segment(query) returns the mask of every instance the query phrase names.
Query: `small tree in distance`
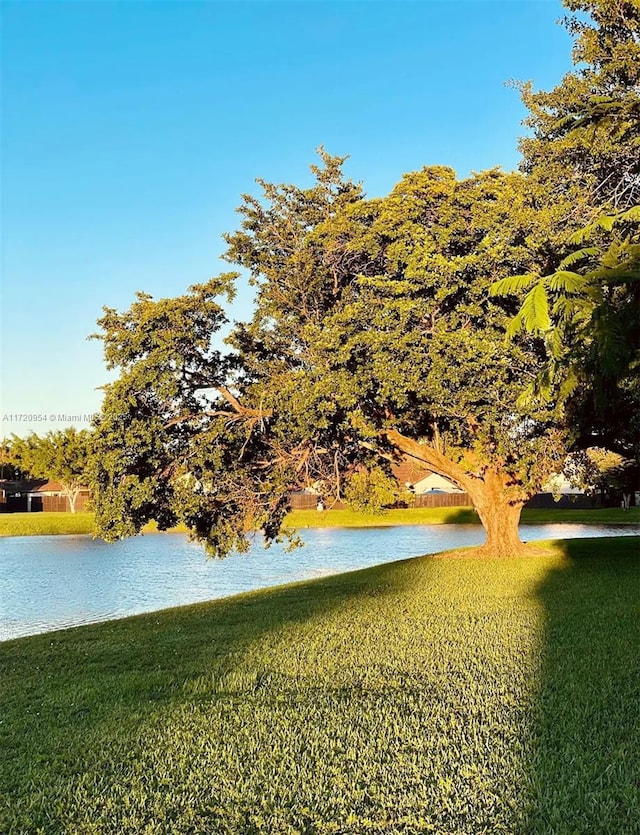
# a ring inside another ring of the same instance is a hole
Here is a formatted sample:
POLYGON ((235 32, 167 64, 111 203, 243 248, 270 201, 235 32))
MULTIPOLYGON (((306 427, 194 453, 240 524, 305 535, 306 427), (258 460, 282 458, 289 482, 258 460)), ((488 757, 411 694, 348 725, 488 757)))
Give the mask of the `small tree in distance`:
POLYGON ((20 470, 23 476, 28 475, 34 478, 47 478, 58 482, 61 486, 64 494, 68 500, 71 513, 76 513, 76 502, 81 489, 87 487, 88 479, 87 471, 90 458, 90 432, 69 427, 63 430, 48 433, 42 438, 33 432, 24 439, 13 435, 10 444, 10 455, 13 462, 20 470))
POLYGON ((384 509, 396 503, 402 497, 402 492, 395 478, 380 467, 375 465, 366 468, 364 467, 353 473, 347 481, 344 492, 344 497, 349 506, 362 512, 374 515, 382 513, 384 509))

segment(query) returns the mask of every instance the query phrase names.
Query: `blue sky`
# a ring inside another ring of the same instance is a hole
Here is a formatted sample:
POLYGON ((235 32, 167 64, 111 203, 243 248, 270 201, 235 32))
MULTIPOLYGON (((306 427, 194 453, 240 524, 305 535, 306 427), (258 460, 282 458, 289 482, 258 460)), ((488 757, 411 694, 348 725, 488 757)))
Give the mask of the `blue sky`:
MULTIPOLYGON (((0 436, 54 430, 100 408, 99 386, 107 380, 99 342, 86 342, 104 305, 125 309, 138 289, 156 296, 178 295, 191 285, 230 267, 218 259, 225 247, 220 235, 237 227, 236 207, 243 192, 256 192, 255 178, 304 184, 320 143, 334 154, 350 154, 346 170, 371 196, 386 194, 404 173, 431 164, 450 164, 462 175, 491 166, 516 167, 523 109, 516 91, 505 86, 508 79, 532 80, 537 88, 551 88, 570 67, 571 39, 557 21, 564 14, 559 0, 376 2, 126 2, 10 2, 2 2, 2 375, 0 436), (24 415, 43 415, 46 421, 27 420, 24 415)), ((250 313, 250 292, 243 286, 231 315, 242 319, 250 313)))

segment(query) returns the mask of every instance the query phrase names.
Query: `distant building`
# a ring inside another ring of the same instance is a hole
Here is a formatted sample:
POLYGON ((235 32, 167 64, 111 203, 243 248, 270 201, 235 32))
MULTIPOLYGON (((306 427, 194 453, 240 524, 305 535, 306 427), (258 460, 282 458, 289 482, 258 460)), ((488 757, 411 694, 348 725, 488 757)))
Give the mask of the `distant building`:
POLYGON ((416 482, 413 486, 413 490, 416 495, 423 495, 429 493, 461 493, 465 492, 448 479, 435 473, 430 474, 416 482))
MULTIPOLYGON (((29 480, 0 480, 0 512, 70 512, 69 501, 61 485, 57 482, 46 479, 33 479, 29 480)), ((76 501, 76 512, 83 511, 90 497, 90 488, 82 488, 76 501)))
POLYGON ((405 459, 401 462, 392 466, 392 472, 400 486, 412 492, 416 495, 423 495, 429 493, 464 493, 461 489, 450 480, 409 459, 405 459))

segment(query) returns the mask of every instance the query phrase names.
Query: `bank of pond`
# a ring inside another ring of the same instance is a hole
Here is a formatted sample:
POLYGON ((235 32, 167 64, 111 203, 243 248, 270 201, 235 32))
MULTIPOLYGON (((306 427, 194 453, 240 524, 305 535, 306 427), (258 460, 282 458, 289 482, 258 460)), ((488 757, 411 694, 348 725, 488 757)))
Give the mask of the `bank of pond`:
MULTIPOLYGON (((480 524, 476 511, 470 507, 443 507, 439 508, 411 508, 387 510, 380 514, 365 513, 347 509, 319 511, 315 510, 293 510, 286 518, 286 525, 291 528, 364 527, 381 527, 401 525, 434 524, 480 524)), ((92 535, 94 528, 94 514, 90 512, 75 513, 36 512, 32 513, 0 513, 0 536, 34 536, 83 534, 92 535)), ((640 507, 633 507, 626 511, 619 508, 598 508, 590 509, 565 507, 548 509, 524 508, 521 519, 524 524, 536 524, 570 522, 589 524, 640 524, 640 507)), ((157 532, 157 527, 153 522, 144 528, 145 533, 157 532)), ((180 526, 170 532, 186 533, 186 528, 180 526)))
MULTIPOLYGON (((529 556, 505 560, 414 558, 209 602, 0 643, 0 686, 2 690, 0 831, 8 833, 91 833, 95 835, 247 835, 361 835, 365 833, 471 833, 632 835, 640 818, 640 758, 637 648, 640 644, 640 538, 630 536, 535 543, 529 556)), ((390 541, 380 559, 401 556, 400 546, 390 541)), ((173 537, 145 537, 142 543, 178 542, 173 537)), ((266 567, 271 557, 268 551, 255 560, 266 567)), ((94 552, 94 562, 108 563, 105 553, 94 552)))
MULTIPOLYGON (((167 535, 145 535, 109 544, 85 535, 6 537, 0 540, 0 577, 3 583, 0 598, 0 640, 96 622, 233 595, 242 592, 343 572, 418 555, 474 546, 484 542, 484 530, 477 524, 404 525, 380 527, 309 528, 298 530, 305 547, 292 550, 284 543, 274 543, 267 551, 259 534, 247 554, 233 554, 224 560, 206 558, 203 547, 183 534, 167 535)), ((640 533, 640 525, 614 526, 560 523, 543 525, 521 525, 523 541, 640 533)))

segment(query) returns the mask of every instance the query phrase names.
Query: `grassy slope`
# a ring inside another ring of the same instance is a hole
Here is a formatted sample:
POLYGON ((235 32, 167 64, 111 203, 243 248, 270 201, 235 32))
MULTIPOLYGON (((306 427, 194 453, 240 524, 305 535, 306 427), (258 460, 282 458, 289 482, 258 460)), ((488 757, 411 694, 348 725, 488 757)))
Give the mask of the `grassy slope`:
POLYGON ((638 538, 570 541, 550 546, 547 555, 503 561, 418 558, 372 569, 180 609, 0 644, 2 703, 0 783, 6 793, 0 805, 0 831, 7 833, 215 834, 388 833, 626 835, 637 832, 640 804, 634 780, 640 770, 640 705, 636 665, 639 642, 638 538))
MULTIPOLYGON (((291 528, 320 527, 372 527, 397 525, 458 523, 479 524, 478 516, 472 508, 420 508, 392 510, 380 515, 374 515, 345 510, 318 512, 314 510, 293 512, 288 515, 286 523, 291 528)), ((17 513, 13 514, 0 514, 0 536, 71 534, 87 534, 93 531, 93 513, 68 514, 64 513, 17 513)), ((524 509, 521 521, 528 523, 566 522, 597 524, 640 524, 640 508, 631 508, 627 513, 618 508, 590 510, 574 510, 556 509, 544 510, 524 509)), ((157 528, 153 522, 144 528, 145 533, 157 532, 157 528)), ((178 526, 174 531, 187 532, 185 526, 178 526)))

